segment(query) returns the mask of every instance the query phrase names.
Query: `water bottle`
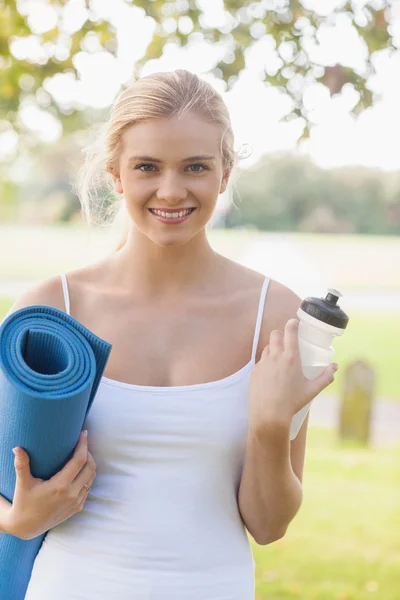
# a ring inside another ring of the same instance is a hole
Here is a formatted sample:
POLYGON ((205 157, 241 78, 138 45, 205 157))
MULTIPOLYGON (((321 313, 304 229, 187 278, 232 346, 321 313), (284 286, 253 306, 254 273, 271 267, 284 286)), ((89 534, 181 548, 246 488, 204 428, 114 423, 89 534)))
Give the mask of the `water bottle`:
MULTIPOLYGON (((304 376, 310 380, 319 376, 333 360, 335 352, 331 345, 334 337, 342 335, 347 326, 349 318, 337 303, 342 294, 334 289, 329 289, 325 298, 308 297, 303 300, 297 314, 300 321, 298 330, 299 348, 304 376)), ((311 405, 312 400, 292 417, 290 432, 290 440, 295 439, 306 417, 311 405)))

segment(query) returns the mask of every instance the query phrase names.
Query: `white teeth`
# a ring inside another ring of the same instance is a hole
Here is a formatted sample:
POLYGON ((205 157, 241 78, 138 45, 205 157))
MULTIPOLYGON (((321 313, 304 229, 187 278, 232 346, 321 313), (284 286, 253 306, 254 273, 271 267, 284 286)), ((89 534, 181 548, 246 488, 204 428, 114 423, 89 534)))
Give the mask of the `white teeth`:
POLYGON ((172 218, 170 219, 179 218, 187 215, 191 213, 191 209, 188 209, 184 211, 170 213, 166 213, 162 211, 151 209, 153 213, 163 217, 166 218, 172 218))

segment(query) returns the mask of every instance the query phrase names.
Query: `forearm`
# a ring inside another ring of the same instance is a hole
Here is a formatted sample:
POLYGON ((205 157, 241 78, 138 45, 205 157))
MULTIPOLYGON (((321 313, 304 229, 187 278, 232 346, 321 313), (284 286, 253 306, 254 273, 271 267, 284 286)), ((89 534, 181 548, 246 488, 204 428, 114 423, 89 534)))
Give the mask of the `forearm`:
POLYGON ((240 513, 247 528, 258 544, 266 544, 283 537, 289 524, 299 510, 302 500, 302 486, 292 469, 290 455, 290 423, 272 422, 261 431, 254 431, 250 424, 247 442, 244 466, 239 490, 238 501, 240 513))

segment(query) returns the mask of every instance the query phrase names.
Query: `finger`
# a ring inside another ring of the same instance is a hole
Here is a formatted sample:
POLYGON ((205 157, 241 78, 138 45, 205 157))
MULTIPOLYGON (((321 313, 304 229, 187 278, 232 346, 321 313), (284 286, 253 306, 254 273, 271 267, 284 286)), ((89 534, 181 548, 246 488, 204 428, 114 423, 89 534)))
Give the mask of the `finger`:
MULTIPOLYGON (((77 496, 77 501, 78 503, 85 502, 90 491, 87 488, 83 487, 82 488, 77 496)), ((91 483, 88 483, 89 487, 91 487, 91 483)))
POLYGON ((260 361, 263 358, 268 356, 270 352, 270 347, 268 343, 263 349, 260 356, 260 361))
POLYGON ((284 332, 284 350, 289 353, 295 355, 299 353, 298 329, 299 325, 299 320, 294 318, 287 320, 284 332))
POLYGON ((311 392, 313 398, 316 396, 334 381, 335 377, 335 374, 338 369, 338 365, 335 363, 331 363, 318 377, 313 380, 309 380, 311 392))
POLYGON ((84 477, 83 476, 79 483, 78 482, 78 478, 75 483, 76 483, 72 489, 72 493, 76 496, 78 497, 82 492, 84 492, 88 493, 89 489, 88 491, 84 486, 86 485, 90 488, 93 484, 95 480, 96 476, 96 473, 90 472, 91 473, 86 473, 84 477))
POLYGON ((282 331, 278 330, 272 330, 270 334, 269 347, 270 345, 270 354, 273 356, 281 354, 284 348, 284 335, 282 331))
POLYGON ((78 475, 74 480, 71 485, 72 488, 75 493, 78 494, 85 484, 91 485, 91 481, 95 479, 96 473, 96 465, 90 453, 88 453, 89 455, 88 461, 84 467, 78 475))
POLYGON ((21 485, 31 482, 32 477, 30 469, 30 456, 23 448, 17 447, 12 450, 15 456, 14 462, 14 466, 16 474, 16 484, 21 485))
POLYGON ((51 478, 51 481, 58 484, 61 482, 68 484, 70 484, 82 469, 86 463, 88 458, 88 451, 87 438, 81 433, 79 440, 72 457, 62 469, 51 478))

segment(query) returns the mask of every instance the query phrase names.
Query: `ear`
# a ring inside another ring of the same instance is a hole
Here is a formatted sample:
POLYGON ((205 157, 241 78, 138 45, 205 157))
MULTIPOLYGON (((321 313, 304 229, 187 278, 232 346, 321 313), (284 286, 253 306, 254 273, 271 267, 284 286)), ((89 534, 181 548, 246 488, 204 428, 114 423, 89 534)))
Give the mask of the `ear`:
POLYGON ((122 181, 121 183, 120 174, 118 173, 113 172, 115 171, 109 170, 110 173, 112 177, 114 185, 114 188, 116 192, 122 194, 123 192, 122 181))
POLYGON ((231 172, 232 171, 232 167, 227 167, 224 171, 220 187, 219 194, 222 194, 226 190, 231 172))

